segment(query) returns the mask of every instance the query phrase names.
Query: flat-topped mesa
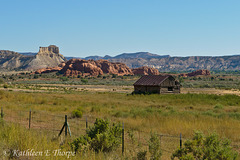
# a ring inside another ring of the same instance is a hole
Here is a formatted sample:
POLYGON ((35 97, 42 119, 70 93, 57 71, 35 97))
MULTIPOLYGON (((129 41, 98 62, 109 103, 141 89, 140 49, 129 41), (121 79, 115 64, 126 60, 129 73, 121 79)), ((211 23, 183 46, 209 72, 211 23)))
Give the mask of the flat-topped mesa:
POLYGON ((55 54, 59 54, 59 48, 58 47, 54 45, 51 45, 47 47, 40 47, 39 50, 38 54, 49 53, 55 54))

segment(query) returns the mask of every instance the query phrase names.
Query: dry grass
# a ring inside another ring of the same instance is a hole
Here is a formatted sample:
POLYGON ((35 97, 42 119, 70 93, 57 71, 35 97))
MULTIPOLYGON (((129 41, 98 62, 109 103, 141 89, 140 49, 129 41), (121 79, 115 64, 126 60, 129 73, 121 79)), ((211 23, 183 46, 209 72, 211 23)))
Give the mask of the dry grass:
MULTIPOLYGON (((113 121, 124 122, 126 130, 134 130, 136 139, 146 142, 150 130, 159 134, 179 136, 181 132, 184 138, 190 138, 195 130, 200 130, 205 133, 212 132, 216 132, 223 138, 225 137, 231 139, 234 145, 238 145, 240 145, 240 140, 239 136, 240 130, 240 97, 235 95, 184 94, 174 95, 128 95, 119 93, 91 92, 74 92, 69 94, 61 93, 35 93, 13 92, 6 92, 0 91, 0 102, 6 113, 5 117, 8 121, 8 115, 12 114, 21 117, 21 114, 15 114, 14 110, 28 111, 30 109, 35 112, 40 112, 50 113, 53 115, 58 115, 69 114, 75 109, 79 107, 83 108, 85 116, 92 117, 92 121, 96 117, 101 117, 110 119, 113 121), (140 135, 140 139, 139 136, 138 131, 143 131, 140 135), (217 105, 222 106, 223 107, 214 107, 217 105)), ((171 151, 178 147, 178 138, 167 139, 167 137, 163 137, 162 141, 162 145, 166 150, 171 151)), ((127 156, 131 156, 130 149, 130 144, 126 144, 126 152, 127 156)), ((163 152, 164 159, 169 158, 171 154, 167 152, 163 152)), ((46 117, 44 121, 50 121, 50 117, 46 117)), ((141 147, 147 149, 146 144, 141 147)), ((240 149, 236 146, 236 150, 240 149)))

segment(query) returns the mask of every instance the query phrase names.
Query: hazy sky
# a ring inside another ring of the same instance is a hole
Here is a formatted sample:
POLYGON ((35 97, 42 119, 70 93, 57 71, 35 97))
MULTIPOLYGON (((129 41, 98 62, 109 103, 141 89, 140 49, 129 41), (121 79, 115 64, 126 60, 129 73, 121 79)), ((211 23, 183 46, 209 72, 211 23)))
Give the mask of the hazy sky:
POLYGON ((142 51, 146 51, 158 54, 168 54, 172 56, 207 55, 227 55, 240 54, 240 0, 0 0, 0 50, 3 49, 21 52, 29 51, 34 52, 38 51, 39 46, 46 46, 53 44, 59 46, 62 54, 66 56, 74 56, 83 57, 93 55, 116 55, 122 53, 128 53, 142 51))

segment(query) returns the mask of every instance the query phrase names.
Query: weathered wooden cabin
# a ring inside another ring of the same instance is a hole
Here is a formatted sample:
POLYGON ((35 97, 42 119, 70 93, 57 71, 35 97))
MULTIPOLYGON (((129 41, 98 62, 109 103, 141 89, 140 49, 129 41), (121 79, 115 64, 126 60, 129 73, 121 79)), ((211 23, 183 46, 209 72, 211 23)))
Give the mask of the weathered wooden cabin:
POLYGON ((147 75, 143 76, 134 83, 134 92, 137 93, 156 93, 160 94, 175 93, 180 93, 180 84, 173 76, 169 75, 147 75))

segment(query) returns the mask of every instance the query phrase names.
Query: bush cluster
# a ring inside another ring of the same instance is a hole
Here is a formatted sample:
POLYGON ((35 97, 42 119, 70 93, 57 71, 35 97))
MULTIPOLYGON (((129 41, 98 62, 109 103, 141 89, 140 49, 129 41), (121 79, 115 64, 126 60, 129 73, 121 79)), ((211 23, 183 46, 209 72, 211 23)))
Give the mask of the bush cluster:
POLYGON ((96 152, 108 152, 112 151, 118 147, 121 143, 121 126, 122 125, 118 124, 113 123, 112 126, 108 120, 98 119, 96 119, 94 126, 88 129, 86 135, 83 135, 76 139, 70 144, 72 148, 75 152, 82 152, 88 150, 92 150, 96 152))

